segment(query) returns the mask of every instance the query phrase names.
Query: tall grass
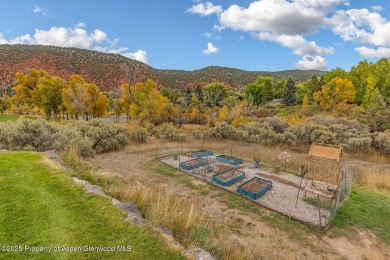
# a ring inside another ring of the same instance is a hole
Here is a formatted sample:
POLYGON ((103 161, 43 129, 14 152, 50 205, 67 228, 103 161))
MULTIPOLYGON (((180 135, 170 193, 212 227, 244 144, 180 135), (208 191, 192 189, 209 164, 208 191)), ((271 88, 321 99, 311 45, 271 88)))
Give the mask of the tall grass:
POLYGON ((355 166, 353 170, 355 174, 355 182, 370 188, 374 188, 377 189, 390 191, 390 171, 386 171, 382 169, 372 168, 356 167, 355 166))
POLYGON ((123 187, 118 187, 120 191, 119 195, 119 199, 123 201, 134 201, 144 214, 147 219, 153 223, 161 225, 166 227, 173 233, 175 237, 179 237, 182 239, 191 232, 191 231, 204 217, 201 213, 200 209, 196 206, 195 202, 189 198, 187 199, 173 194, 166 191, 160 187, 153 188, 144 186, 140 184, 136 184, 132 186, 123 187))
POLYGON ((105 188, 106 189, 111 189, 116 186, 120 183, 118 179, 115 174, 109 174, 106 172, 97 171, 88 161, 82 160, 76 148, 70 148, 65 151, 60 153, 60 155, 65 164, 73 168, 77 172, 78 178, 84 179, 92 183, 96 184, 105 188))

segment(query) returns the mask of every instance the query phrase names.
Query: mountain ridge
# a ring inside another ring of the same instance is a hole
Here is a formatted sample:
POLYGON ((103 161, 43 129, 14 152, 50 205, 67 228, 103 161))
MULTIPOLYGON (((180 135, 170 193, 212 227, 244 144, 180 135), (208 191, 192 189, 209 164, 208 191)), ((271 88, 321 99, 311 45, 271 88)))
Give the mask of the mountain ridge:
POLYGON ((24 71, 32 67, 45 70, 49 73, 55 75, 68 79, 71 74, 79 74, 85 78, 88 82, 93 82, 97 85, 104 91, 108 91, 120 86, 124 81, 133 84, 151 79, 155 81, 159 87, 169 87, 175 90, 181 90, 187 88, 192 88, 198 85, 204 85, 215 81, 223 83, 230 89, 241 90, 249 83, 253 81, 259 76, 272 76, 278 79, 291 77, 297 81, 307 80, 313 75, 321 76, 326 72, 322 71, 312 70, 311 71, 297 70, 288 70, 271 72, 261 71, 247 71, 241 69, 217 66, 209 66, 199 69, 190 71, 184 70, 171 70, 157 69, 136 60, 127 58, 121 55, 91 50, 68 47, 64 47, 40 45, 28 45, 18 44, 14 45, 4 44, 0 44, 0 84, 3 86, 13 86, 15 73, 19 71, 24 71))

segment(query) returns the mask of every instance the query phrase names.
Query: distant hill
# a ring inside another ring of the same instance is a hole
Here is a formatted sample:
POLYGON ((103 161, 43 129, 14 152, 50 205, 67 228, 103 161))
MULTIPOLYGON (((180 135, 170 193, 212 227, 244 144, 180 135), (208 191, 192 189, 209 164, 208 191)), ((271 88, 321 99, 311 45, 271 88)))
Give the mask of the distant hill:
POLYGON ((313 75, 321 75, 326 72, 313 70, 311 71, 293 70, 274 72, 264 72, 248 71, 230 68, 213 66, 194 71, 172 70, 162 70, 153 68, 141 62, 116 54, 112 54, 76 48, 68 48, 52 46, 34 45, 5 45, 0 45, 0 84, 4 86, 10 86, 14 85, 14 77, 16 72, 25 70, 32 67, 45 70, 51 74, 60 76, 66 79, 72 74, 79 74, 84 77, 87 81, 93 82, 98 85, 101 89, 106 91, 114 88, 125 82, 129 82, 132 84, 149 79, 154 80, 160 86, 164 86, 179 90, 188 87, 192 88, 197 85, 203 85, 217 81, 226 84, 229 88, 238 90, 243 88, 249 83, 253 81, 259 76, 272 76, 278 79, 291 77, 297 81, 301 81, 309 79, 313 75))

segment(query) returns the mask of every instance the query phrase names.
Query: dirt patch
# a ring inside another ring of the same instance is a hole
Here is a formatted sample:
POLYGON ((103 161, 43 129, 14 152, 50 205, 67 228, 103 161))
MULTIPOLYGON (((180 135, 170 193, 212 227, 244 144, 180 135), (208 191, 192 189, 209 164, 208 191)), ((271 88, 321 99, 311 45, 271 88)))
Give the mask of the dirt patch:
POLYGON ((241 186, 241 188, 251 192, 253 193, 257 193, 258 192, 269 184, 270 183, 259 179, 254 179, 250 181, 241 186))
POLYGON ((225 182, 229 180, 237 177, 242 175, 242 173, 238 171, 234 170, 230 171, 228 171, 224 173, 218 175, 217 178, 225 182))
POLYGON ((356 229, 354 233, 355 233, 355 239, 352 240, 344 236, 335 238, 324 237, 324 241, 334 250, 335 250, 335 254, 340 256, 346 259, 389 259, 390 255, 390 251, 389 248, 383 247, 379 252, 377 245, 380 243, 376 237, 372 232, 366 230, 362 230, 356 229))
POLYGON ((279 177, 268 174, 264 174, 259 172, 256 172, 256 176, 257 174, 260 178, 261 177, 272 180, 288 185, 299 189, 300 187, 300 186, 293 182, 279 177))

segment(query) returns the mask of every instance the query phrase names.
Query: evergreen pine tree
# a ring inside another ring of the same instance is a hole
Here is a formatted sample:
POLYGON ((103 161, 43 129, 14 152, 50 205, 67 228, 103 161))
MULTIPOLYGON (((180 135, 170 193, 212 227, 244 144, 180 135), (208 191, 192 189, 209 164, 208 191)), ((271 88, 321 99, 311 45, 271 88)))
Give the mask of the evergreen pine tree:
POLYGON ((309 90, 308 96, 309 100, 313 100, 313 94, 318 91, 321 90, 322 85, 324 84, 323 79, 322 77, 320 81, 319 81, 317 76, 315 75, 314 74, 308 82, 308 92, 309 90))
POLYGON ((264 84, 262 88, 262 103, 265 103, 269 101, 273 100, 273 89, 272 82, 271 78, 266 78, 264 82, 264 84))
POLYGON ((189 107, 191 103, 192 96, 193 96, 192 92, 190 88, 186 88, 184 98, 184 105, 185 107, 189 107))
POLYGON ((296 91, 295 82, 290 78, 289 78, 283 92, 282 98, 282 102, 284 105, 291 106, 296 104, 296 91))

